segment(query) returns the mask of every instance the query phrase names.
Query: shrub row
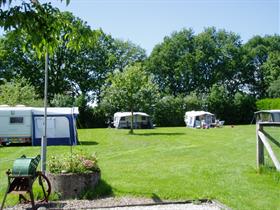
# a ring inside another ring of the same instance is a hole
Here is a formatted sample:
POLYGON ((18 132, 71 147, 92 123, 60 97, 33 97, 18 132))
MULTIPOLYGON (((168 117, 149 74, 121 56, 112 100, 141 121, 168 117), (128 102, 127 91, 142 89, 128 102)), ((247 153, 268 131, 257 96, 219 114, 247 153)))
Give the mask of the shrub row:
POLYGON ((280 98, 265 98, 267 99, 262 99, 257 101, 256 104, 257 110, 267 110, 276 109, 280 109, 280 98))

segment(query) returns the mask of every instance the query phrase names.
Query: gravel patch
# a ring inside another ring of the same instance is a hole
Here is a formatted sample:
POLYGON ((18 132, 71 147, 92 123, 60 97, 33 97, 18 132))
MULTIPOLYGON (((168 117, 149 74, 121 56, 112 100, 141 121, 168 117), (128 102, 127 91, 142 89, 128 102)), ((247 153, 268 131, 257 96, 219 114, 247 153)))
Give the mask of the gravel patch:
POLYGON ((123 207, 107 208, 103 208, 102 210, 142 210, 221 210, 221 208, 220 208, 214 204, 209 203, 205 204, 194 204, 190 203, 184 204, 180 203, 182 204, 168 204, 158 205, 142 206, 138 206, 130 207, 132 206, 127 207, 123 207))
MULTIPOLYGON (((169 201, 155 200, 147 198, 122 197, 121 197, 110 197, 106 198, 93 200, 77 200, 55 201, 50 202, 47 204, 36 204, 36 207, 40 210, 51 209, 55 210, 62 209, 72 210, 79 209, 89 209, 112 210, 172 210, 221 210, 226 208, 217 203, 205 200, 202 202, 193 202, 195 203, 180 201, 169 201)), ((28 210, 32 209, 30 204, 19 204, 12 207, 5 208, 5 210, 28 210)))

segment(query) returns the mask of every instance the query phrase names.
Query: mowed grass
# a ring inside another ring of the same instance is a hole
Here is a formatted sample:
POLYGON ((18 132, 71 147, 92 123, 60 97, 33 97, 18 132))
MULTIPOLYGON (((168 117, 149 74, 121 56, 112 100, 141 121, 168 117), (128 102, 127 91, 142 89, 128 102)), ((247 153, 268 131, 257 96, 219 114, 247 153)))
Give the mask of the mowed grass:
MULTIPOLYGON (((81 145, 73 147, 74 152, 80 150, 96 153, 102 173, 102 180, 111 188, 114 195, 119 196, 127 195, 163 199, 181 200, 206 198, 211 199, 216 199, 234 209, 263 209, 280 210, 280 173, 266 168, 263 173, 258 173, 256 169, 256 142, 255 125, 248 126, 236 126, 232 128, 228 126, 214 129, 194 129, 182 127, 172 128, 158 128, 150 130, 136 130, 134 135, 129 135, 127 130, 105 129, 84 129, 78 131, 81 145)), ((7 182, 5 172, 8 168, 12 167, 13 160, 23 154, 34 156, 40 153, 40 147, 0 147, 0 197, 3 197, 7 182)), ((67 146, 53 146, 48 148, 48 157, 55 154, 69 154, 71 148, 67 146)), ((15 204, 15 199, 8 195, 8 204, 15 204)), ((280 130, 273 130, 273 135, 280 138, 280 130)), ((278 154, 280 154, 280 148, 276 148, 278 154)))

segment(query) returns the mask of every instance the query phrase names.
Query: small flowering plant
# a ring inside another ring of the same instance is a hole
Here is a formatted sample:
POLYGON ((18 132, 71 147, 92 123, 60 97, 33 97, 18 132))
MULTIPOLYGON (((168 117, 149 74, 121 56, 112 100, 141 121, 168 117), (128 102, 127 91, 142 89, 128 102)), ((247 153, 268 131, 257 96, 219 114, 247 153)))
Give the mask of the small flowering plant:
POLYGON ((65 173, 84 173, 99 172, 100 170, 97 164, 97 159, 95 154, 88 154, 81 152, 77 153, 72 153, 71 155, 67 156, 64 155, 60 156, 52 156, 49 161, 49 169, 50 173, 56 174, 65 173))

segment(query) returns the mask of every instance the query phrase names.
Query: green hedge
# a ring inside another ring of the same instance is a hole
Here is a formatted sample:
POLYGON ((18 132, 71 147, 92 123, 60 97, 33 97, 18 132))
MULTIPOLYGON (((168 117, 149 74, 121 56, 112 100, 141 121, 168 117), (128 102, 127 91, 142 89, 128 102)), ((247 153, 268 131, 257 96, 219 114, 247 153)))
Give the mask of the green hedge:
POLYGON ((267 110, 276 109, 280 109, 280 98, 265 98, 267 99, 262 99, 257 101, 256 104, 257 110, 267 110))

